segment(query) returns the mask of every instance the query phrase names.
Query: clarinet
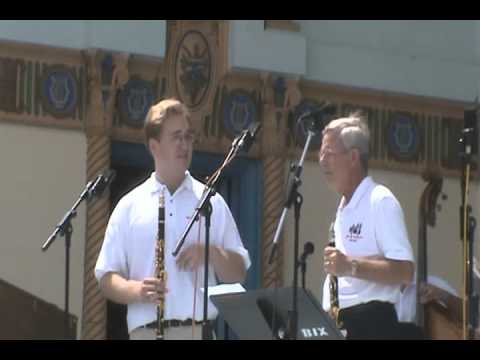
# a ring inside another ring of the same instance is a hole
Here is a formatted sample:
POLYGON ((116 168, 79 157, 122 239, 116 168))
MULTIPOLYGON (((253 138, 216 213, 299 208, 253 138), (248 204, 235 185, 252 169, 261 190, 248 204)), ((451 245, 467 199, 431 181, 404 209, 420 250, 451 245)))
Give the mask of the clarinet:
MULTIPOLYGON (((338 279, 334 274, 329 274, 329 280, 330 302, 330 314, 337 324, 337 326, 341 327, 340 321, 339 323, 338 318, 339 306, 338 291, 338 279)), ((330 226, 329 233, 329 240, 328 245, 331 247, 335 247, 335 241, 334 222, 332 222, 330 226)))
MULTIPOLYGON (((165 231, 165 203, 163 189, 160 194, 158 212, 158 230, 156 252, 156 264, 155 262, 156 277, 161 280, 163 284, 166 284, 167 276, 164 259, 165 253, 165 241, 164 237, 165 231)), ((157 317, 156 336, 156 340, 164 340, 164 322, 165 300, 163 295, 157 305, 157 317)))

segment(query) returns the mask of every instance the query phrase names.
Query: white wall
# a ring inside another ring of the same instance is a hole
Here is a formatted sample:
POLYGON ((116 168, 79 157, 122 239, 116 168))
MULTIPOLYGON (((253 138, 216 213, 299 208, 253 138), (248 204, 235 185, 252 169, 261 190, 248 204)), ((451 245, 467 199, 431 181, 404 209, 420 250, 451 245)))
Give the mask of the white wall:
MULTIPOLYGON (((300 190, 304 197, 301 217, 299 255, 303 250, 303 244, 309 240, 315 244, 315 251, 308 261, 306 282, 309 289, 321 300, 322 288, 325 275, 323 271, 323 249, 327 242, 329 225, 333 218, 338 203, 339 197, 328 188, 316 162, 305 162, 303 177, 303 183, 300 190)), ((441 212, 437 213, 437 225, 433 228, 428 227, 428 265, 430 274, 439 276, 447 280, 460 294, 462 290, 462 259, 463 255, 459 232, 460 181, 456 179, 444 178, 443 191, 449 198, 445 201, 440 201, 442 208, 441 212)), ((422 180, 420 176, 380 170, 371 170, 370 174, 375 180, 388 186, 397 197, 403 208, 409 236, 416 257, 417 252, 419 199, 427 183, 422 180)), ((294 226, 292 209, 288 216, 285 228, 286 244, 284 275, 285 285, 291 285, 293 277, 293 236, 294 226)), ((474 215, 478 221, 480 193, 478 185, 472 183, 470 202, 474 208, 474 215)), ((476 253, 480 254, 478 227, 475 235, 476 253)), ((300 272, 298 279, 300 285, 301 277, 300 272)))
POLYGON ((0 39, 78 49, 93 48, 98 48, 164 58, 166 50, 166 20, 0 20, 0 39))
POLYGON ((342 85, 466 101, 473 101, 480 92, 480 21, 441 20, 296 20, 301 29, 298 33, 272 29, 264 30, 264 20, 231 20, 229 59, 230 65, 234 70, 249 70, 279 72, 322 82, 342 85))
POLYGON ((468 101, 473 101, 478 93, 480 74, 480 58, 479 25, 478 21, 392 20, 379 21, 353 20, 344 21, 300 20, 301 32, 307 40, 307 79, 358 87, 468 101))
POLYGON ((234 70, 245 70, 266 71, 280 73, 292 74, 297 76, 304 75, 306 70, 306 45, 305 38, 301 34, 275 30, 273 29, 264 30, 264 20, 230 20, 229 47, 229 61, 230 67, 234 70))
MULTIPOLYGON (((65 278, 65 245, 64 238, 59 236, 46 252, 42 252, 41 248, 65 213, 71 208, 85 186, 86 180, 86 142, 84 134, 79 131, 49 129, 0 123, 0 163, 2 167, 2 178, 0 190, 0 225, 2 237, 0 244, 0 278, 64 310, 65 278)), ((78 207, 78 216, 72 220, 73 232, 70 253, 70 312, 78 317, 77 334, 81 334, 81 323, 86 216, 84 203, 78 207)))

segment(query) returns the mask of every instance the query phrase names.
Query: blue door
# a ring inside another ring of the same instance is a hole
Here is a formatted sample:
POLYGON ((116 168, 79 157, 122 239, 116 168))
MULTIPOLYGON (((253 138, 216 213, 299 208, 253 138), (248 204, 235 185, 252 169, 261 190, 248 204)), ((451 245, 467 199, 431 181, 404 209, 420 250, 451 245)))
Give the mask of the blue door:
MULTIPOLYGON (((223 175, 217 182, 217 191, 222 195, 229 206, 238 228, 244 244, 249 252, 252 264, 248 272, 246 281, 244 285, 248 289, 257 289, 260 285, 260 244, 262 224, 261 221, 262 201, 261 173, 262 169, 260 165, 260 161, 243 158, 237 158, 224 170, 223 175)), ((222 156, 206 153, 197 153, 193 154, 192 165, 190 171, 197 179, 204 179, 206 175, 211 175, 221 164, 224 159, 222 156)))

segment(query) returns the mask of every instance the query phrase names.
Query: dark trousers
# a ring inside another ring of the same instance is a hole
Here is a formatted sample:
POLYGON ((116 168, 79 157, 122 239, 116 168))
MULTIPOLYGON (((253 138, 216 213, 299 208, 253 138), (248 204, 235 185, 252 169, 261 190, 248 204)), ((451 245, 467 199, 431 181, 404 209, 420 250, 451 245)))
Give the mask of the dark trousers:
POLYGON ((390 303, 378 301, 373 301, 339 310, 339 320, 343 326, 347 331, 347 339, 356 340, 379 339, 387 340, 398 339, 421 339, 423 336, 420 329, 413 324, 399 323, 394 305, 390 303))

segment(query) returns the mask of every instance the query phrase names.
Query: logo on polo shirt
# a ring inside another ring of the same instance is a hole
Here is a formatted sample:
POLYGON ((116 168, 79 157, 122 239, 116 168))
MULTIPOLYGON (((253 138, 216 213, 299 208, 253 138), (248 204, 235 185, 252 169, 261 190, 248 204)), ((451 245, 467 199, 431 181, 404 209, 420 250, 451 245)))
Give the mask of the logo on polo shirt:
POLYGON ((358 223, 351 226, 350 226, 348 235, 347 236, 347 240, 349 240, 355 242, 360 239, 362 238, 361 233, 362 227, 362 223, 358 223))

